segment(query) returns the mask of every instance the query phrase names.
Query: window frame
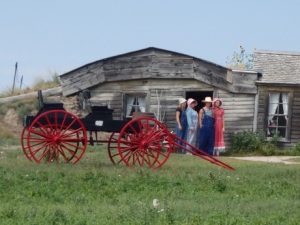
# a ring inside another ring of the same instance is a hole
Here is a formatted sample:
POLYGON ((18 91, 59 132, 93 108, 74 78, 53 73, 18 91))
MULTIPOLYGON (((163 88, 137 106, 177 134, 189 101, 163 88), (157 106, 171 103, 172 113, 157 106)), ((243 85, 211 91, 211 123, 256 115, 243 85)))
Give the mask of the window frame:
MULTIPOLYGON (((266 103, 265 126, 265 134, 268 140, 272 139, 272 137, 268 137, 269 121, 269 114, 270 94, 275 93, 281 94, 286 93, 287 95, 287 107, 288 113, 286 114, 272 114, 270 115, 277 116, 287 116, 287 119, 286 126, 276 126, 276 131, 281 128, 286 128, 285 137, 279 137, 279 141, 282 142, 290 142, 291 125, 292 107, 293 93, 289 90, 287 90, 283 89, 285 90, 270 90, 265 94, 267 95, 266 99, 266 103)), ((280 103, 277 105, 282 104, 284 103, 280 103)))
MULTIPOLYGON (((129 96, 140 97, 144 97, 145 101, 145 111, 147 112, 148 105, 147 102, 147 93, 139 92, 130 92, 126 93, 123 93, 123 118, 126 119, 132 119, 132 116, 127 116, 127 97, 129 96)), ((133 104, 132 106, 134 106, 133 104)), ((136 106, 138 106, 137 104, 136 106)))

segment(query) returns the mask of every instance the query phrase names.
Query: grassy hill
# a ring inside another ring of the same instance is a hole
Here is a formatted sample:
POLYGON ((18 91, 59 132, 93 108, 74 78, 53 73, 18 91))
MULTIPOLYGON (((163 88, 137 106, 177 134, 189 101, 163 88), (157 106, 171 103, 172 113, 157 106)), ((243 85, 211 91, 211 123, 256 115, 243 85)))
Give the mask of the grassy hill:
POLYGON ((16 95, 33 92, 38 90, 42 90, 51 88, 59 86, 60 84, 59 78, 57 73, 53 73, 55 74, 50 75, 50 79, 47 79, 39 78, 34 82, 32 86, 27 87, 23 89, 15 89, 13 93, 11 89, 5 90, 1 92, 0 93, 0 98, 13 96, 16 95))
MULTIPOLYGON (((30 114, 35 114, 38 108, 38 105, 36 97, 28 97, 21 100, 13 101, 6 103, 0 104, 0 143, 14 143, 16 138, 19 138, 21 132, 23 128, 22 125, 22 121, 24 116, 30 114)), ((49 80, 39 79, 30 87, 20 90, 16 89, 14 93, 11 93, 11 90, 2 91, 0 94, 0 98, 4 98, 13 96, 17 96, 23 94, 35 92, 38 90, 45 90, 51 88, 56 87, 60 85, 59 80, 57 74, 53 74, 49 80)))

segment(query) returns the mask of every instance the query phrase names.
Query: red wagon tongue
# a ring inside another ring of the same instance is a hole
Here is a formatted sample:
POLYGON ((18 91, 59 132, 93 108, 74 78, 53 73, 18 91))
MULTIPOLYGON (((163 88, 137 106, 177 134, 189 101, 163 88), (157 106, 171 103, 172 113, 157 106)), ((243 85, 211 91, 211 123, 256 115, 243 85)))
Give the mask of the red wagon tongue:
POLYGON ((172 135, 174 140, 178 140, 178 141, 174 143, 177 147, 181 148, 190 153, 214 164, 222 167, 228 170, 232 171, 236 170, 234 168, 227 164, 217 159, 203 151, 195 147, 184 140, 173 134, 170 135, 172 135), (185 145, 181 145, 177 143, 182 143, 185 145), (185 147, 188 146, 189 148, 185 147))

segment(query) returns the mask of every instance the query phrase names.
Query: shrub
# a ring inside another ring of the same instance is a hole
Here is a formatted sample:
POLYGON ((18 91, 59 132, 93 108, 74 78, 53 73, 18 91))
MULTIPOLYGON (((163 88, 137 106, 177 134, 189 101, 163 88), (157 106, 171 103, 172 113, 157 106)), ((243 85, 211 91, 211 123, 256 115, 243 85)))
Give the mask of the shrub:
MULTIPOLYGON (((270 139, 266 139, 263 135, 264 134, 248 131, 244 131, 242 132, 234 133, 232 137, 231 149, 228 153, 229 155, 233 153, 244 154, 255 153, 255 154, 268 156, 273 155, 291 155, 291 153, 292 152, 294 152, 292 155, 296 155, 295 154, 295 151, 280 150, 278 149, 278 145, 279 137, 275 136, 270 139)), ((300 150, 299 153, 300 155, 300 150)))
POLYGON ((295 147, 294 145, 291 150, 296 154, 294 155, 300 155, 300 143, 299 141, 296 145, 295 143, 295 147))
POLYGON ((244 131, 242 132, 241 132, 233 134, 232 140, 231 151, 235 153, 242 153, 240 152, 248 153, 262 150, 262 145, 265 143, 264 138, 261 134, 248 131, 244 131))

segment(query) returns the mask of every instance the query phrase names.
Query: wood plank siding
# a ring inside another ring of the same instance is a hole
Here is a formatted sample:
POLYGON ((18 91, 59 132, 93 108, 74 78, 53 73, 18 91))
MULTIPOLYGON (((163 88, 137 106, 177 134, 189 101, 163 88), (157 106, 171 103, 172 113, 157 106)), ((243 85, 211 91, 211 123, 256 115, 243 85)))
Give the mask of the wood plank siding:
POLYGON ((254 106, 255 104, 255 95, 251 94, 243 94, 229 93, 222 90, 218 90, 217 97, 223 100, 223 104, 222 105, 225 111, 225 133, 224 138, 227 146, 231 139, 233 133, 237 132, 248 131, 253 131, 254 106))

